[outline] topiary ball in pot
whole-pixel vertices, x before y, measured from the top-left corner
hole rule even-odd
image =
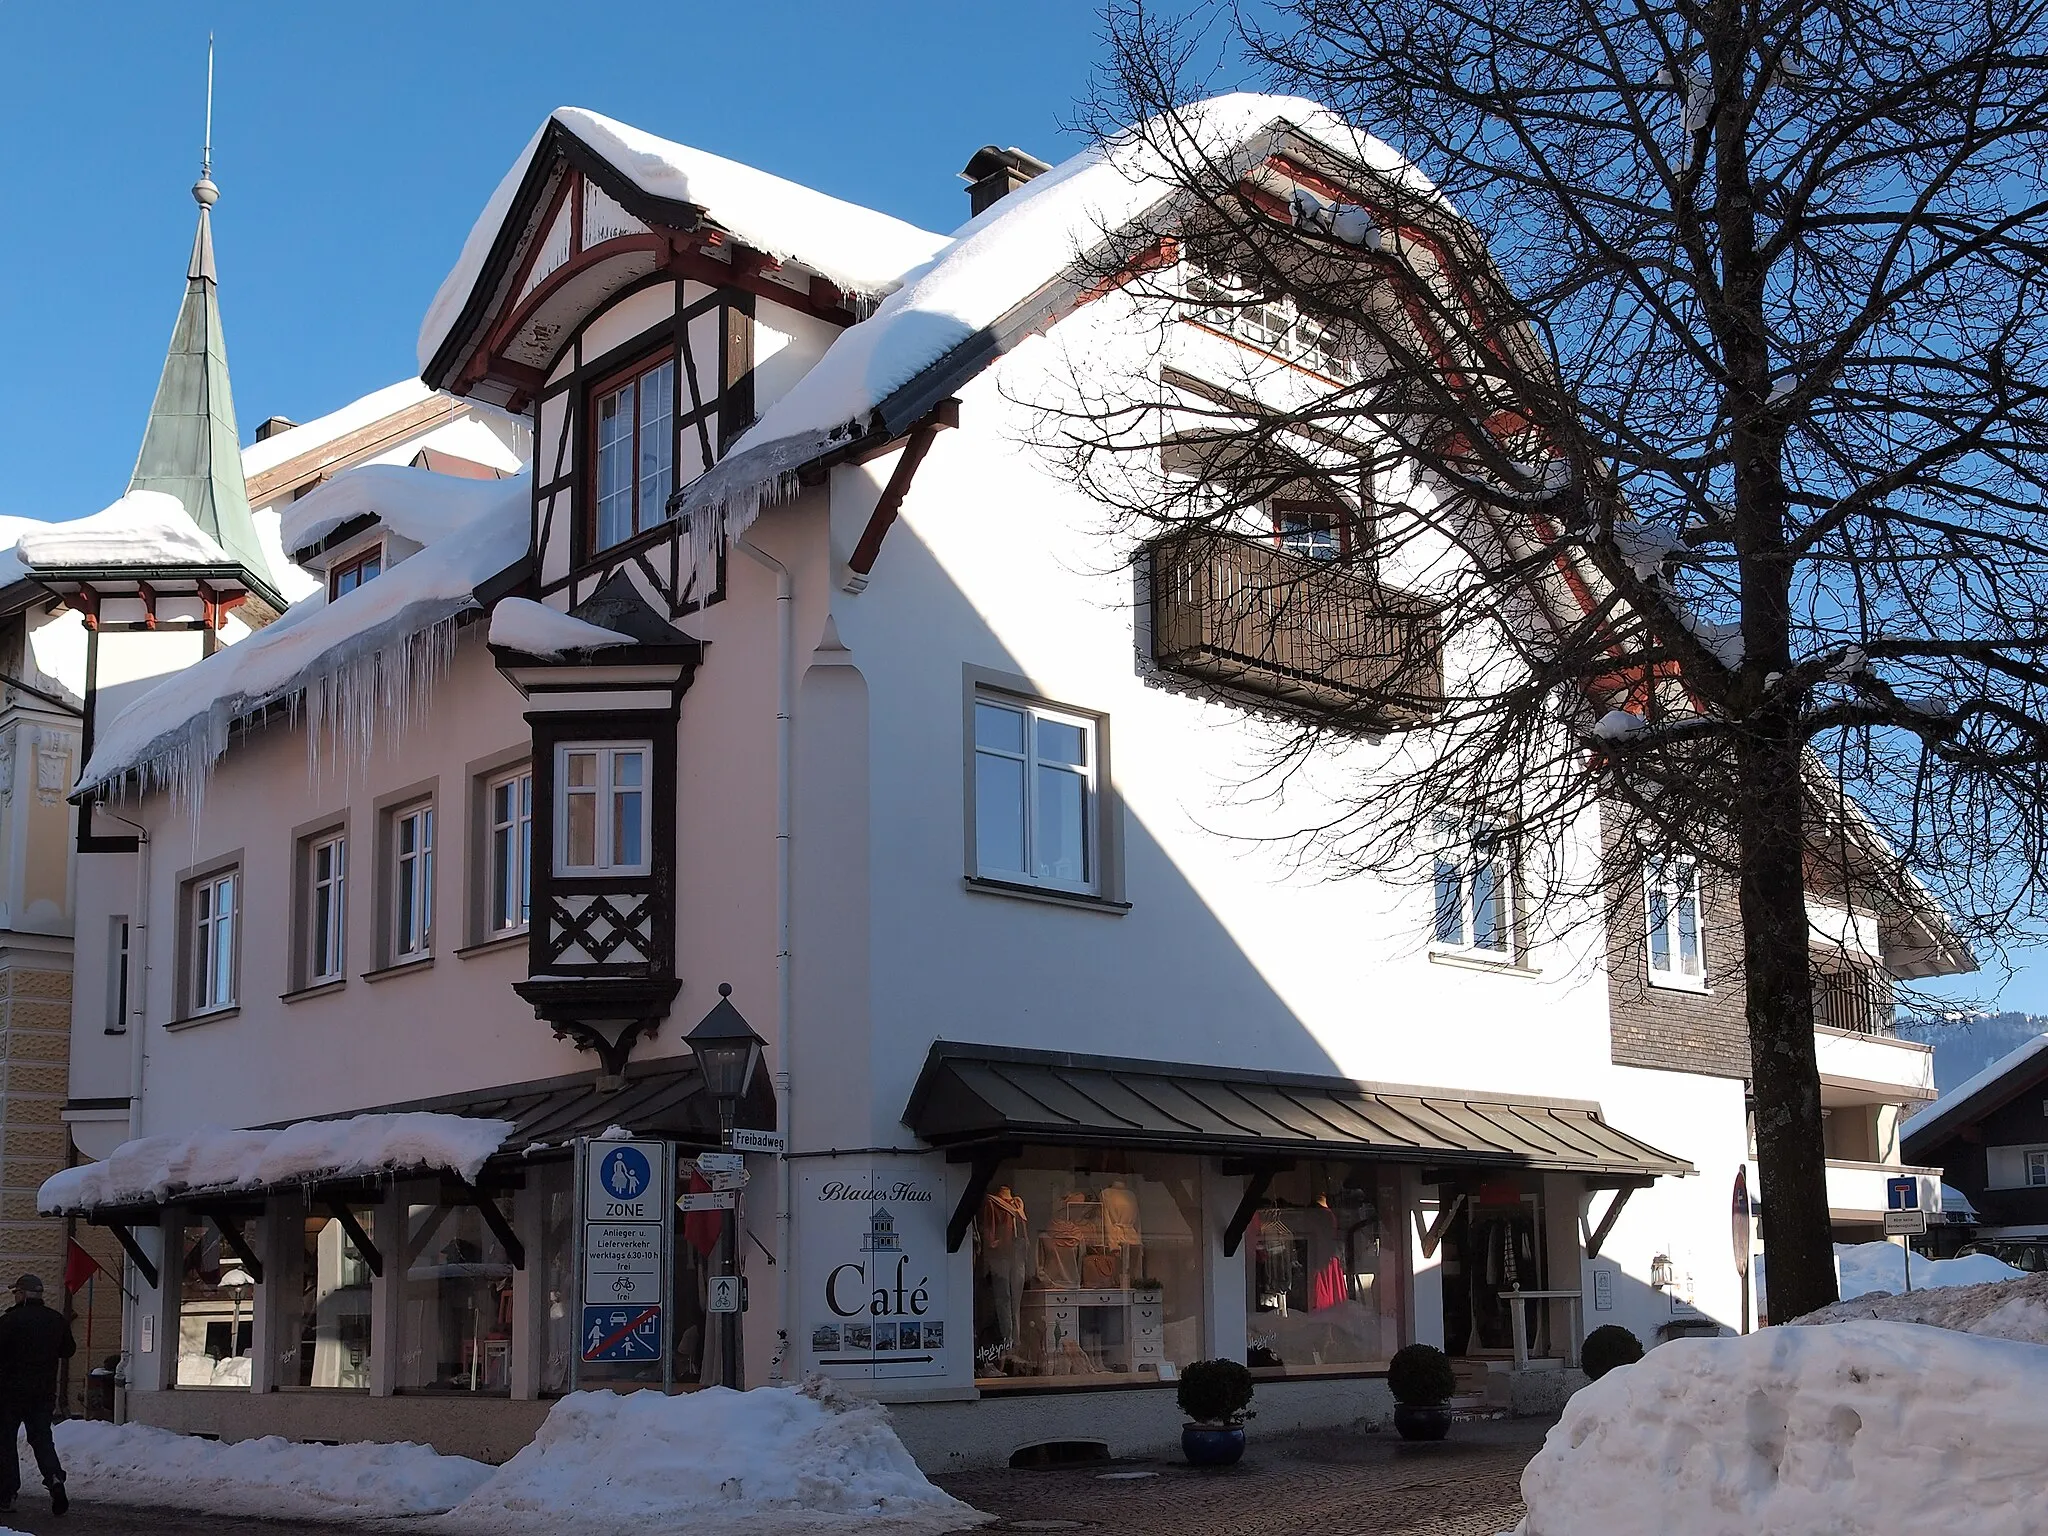
[[[1426,1344],[1411,1344],[1396,1352],[1389,1363],[1388,1386],[1396,1400],[1394,1423],[1403,1440],[1424,1441],[1442,1440],[1447,1434],[1452,1420],[1447,1401],[1456,1393],[1456,1379],[1449,1360],[1442,1350]]]
[[[1642,1343],[1632,1331],[1619,1325],[1609,1324],[1596,1329],[1586,1337],[1581,1349],[1581,1366],[1589,1380],[1596,1381],[1617,1367],[1637,1363],[1644,1354]]]
[[[1198,1466],[1230,1466],[1243,1456],[1245,1445],[1244,1421],[1255,1389],[1249,1370],[1240,1362],[1222,1359],[1194,1361],[1183,1369],[1177,1388],[1178,1405],[1191,1422],[1184,1426],[1182,1438],[1183,1452],[1190,1464]]]

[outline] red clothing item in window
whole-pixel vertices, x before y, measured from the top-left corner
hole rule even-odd
[[[683,1218],[683,1235],[686,1241],[702,1255],[708,1258],[719,1245],[722,1235],[725,1212],[721,1210],[687,1212]],[[693,1170],[689,1186],[689,1193],[709,1193],[711,1186],[702,1174]]]
[[[1334,1256],[1312,1275],[1310,1285],[1310,1311],[1326,1310],[1343,1304],[1349,1299],[1346,1276],[1341,1257]]]

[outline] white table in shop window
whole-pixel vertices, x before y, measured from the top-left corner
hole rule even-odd
[[[1577,1367],[1582,1336],[1582,1290],[1523,1290],[1518,1288],[1500,1293],[1510,1304],[1515,1369],[1526,1369],[1529,1361],[1528,1339],[1529,1335],[1528,1318],[1522,1302],[1564,1300],[1570,1303],[1567,1329],[1565,1363],[1567,1367]]]

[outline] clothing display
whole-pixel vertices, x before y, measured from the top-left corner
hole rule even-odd
[[[1023,1294],[1033,1268],[1033,1247],[1024,1200],[1005,1185],[985,1197],[977,1233],[991,1290],[991,1304],[996,1317],[1002,1347],[1013,1346],[1019,1335]]]
[[[1375,1198],[1382,1181],[1373,1170],[1313,1163],[1275,1178],[1246,1232],[1248,1363],[1258,1370],[1301,1372],[1375,1365],[1386,1361],[1402,1340],[1396,1292],[1381,1289],[1382,1239]]]

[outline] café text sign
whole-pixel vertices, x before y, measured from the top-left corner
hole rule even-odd
[[[943,1172],[880,1167],[837,1168],[809,1171],[803,1177],[801,1312],[798,1321],[807,1366],[835,1376],[882,1380],[941,1375],[947,1370],[947,1349],[958,1345],[948,1307]]]

